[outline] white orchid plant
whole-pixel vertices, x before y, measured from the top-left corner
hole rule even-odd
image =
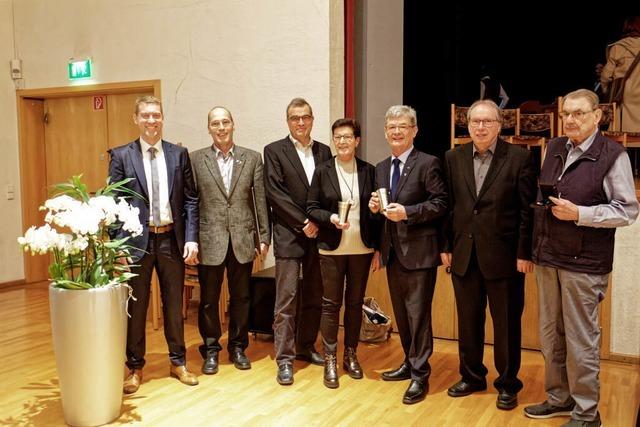
[[[54,197],[47,200],[40,209],[47,211],[44,225],[39,227],[33,226],[28,229],[23,237],[18,237],[18,242],[25,251],[31,251],[31,255],[53,253],[53,261],[49,267],[50,278],[55,287],[69,289],[88,289],[115,285],[126,282],[136,274],[131,273],[125,263],[120,262],[122,258],[128,258],[131,246],[126,243],[130,237],[140,235],[144,229],[139,220],[139,209],[131,206],[126,200],[127,196],[142,197],[123,186],[133,178],[129,178],[112,184],[108,178],[106,185],[91,196],[80,176],[74,176],[66,183],[56,185]],[[110,232],[121,227],[131,235],[120,239],[110,239]]]

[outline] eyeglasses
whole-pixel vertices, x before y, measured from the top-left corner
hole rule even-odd
[[[210,122],[209,126],[213,128],[218,128],[222,126],[224,128],[231,126],[232,122],[231,120],[225,119],[226,120],[218,121],[214,121]]]
[[[570,116],[571,116],[576,120],[582,120],[588,114],[594,111],[595,110],[585,111],[578,110],[571,112],[563,111],[559,113],[562,119],[566,119]]]
[[[396,130],[403,132],[405,132],[410,129],[416,126],[413,125],[401,124],[399,125],[385,125],[385,130],[389,132]]]
[[[490,128],[494,126],[499,123],[499,121],[494,119],[486,119],[482,120],[480,119],[472,119],[470,120],[469,121],[469,125],[474,128],[478,128],[481,124],[486,128]]]
[[[306,123],[307,122],[311,121],[313,118],[313,116],[309,115],[305,115],[301,116],[289,116],[288,119],[290,122],[297,123],[301,120]]]
[[[332,137],[335,142],[340,142],[343,140],[347,142],[351,142],[355,140],[355,136],[352,134],[347,134],[343,135],[333,135],[333,137]]]

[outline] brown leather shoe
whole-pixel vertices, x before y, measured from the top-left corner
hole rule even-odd
[[[200,384],[196,375],[192,373],[187,369],[185,365],[176,366],[171,364],[170,371],[170,375],[177,378],[184,384],[192,386]]]
[[[142,369],[130,369],[128,375],[123,384],[123,392],[126,394],[131,394],[136,392],[139,388],[142,381]]]

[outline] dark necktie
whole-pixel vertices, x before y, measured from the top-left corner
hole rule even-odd
[[[395,201],[397,196],[398,184],[400,176],[400,159],[394,157],[393,162],[393,169],[391,181],[391,197],[392,201]]]
[[[159,179],[157,162],[156,155],[157,149],[154,147],[150,147],[148,150],[150,154],[150,158],[152,185],[152,203],[151,203],[153,219],[153,225],[160,226],[160,214],[159,191],[160,193],[159,184]]]

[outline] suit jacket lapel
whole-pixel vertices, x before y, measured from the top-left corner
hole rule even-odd
[[[398,188],[395,192],[395,198],[393,202],[397,201],[398,196],[412,171],[418,154],[417,149],[413,148],[407,159],[407,160],[402,170],[398,184]]]
[[[215,182],[218,186],[223,195],[227,196],[226,191],[216,158],[214,149],[212,147],[205,152],[205,157],[204,162],[206,166],[211,174]]]
[[[245,164],[245,152],[240,148],[236,146],[234,149],[234,154],[231,183],[229,189],[229,197],[231,196],[238,181],[241,173]]]
[[[505,163],[507,152],[507,143],[499,139],[498,139],[495,152],[485,179],[478,195],[479,200],[486,192],[493,182]]]
[[[368,199],[364,193],[365,189],[366,171],[366,164],[360,161],[356,158],[357,165],[358,181],[359,192],[360,200],[364,198]]]
[[[477,197],[474,172],[473,155],[473,143],[469,142],[463,146],[461,153],[462,159],[462,173],[470,193],[475,201]],[[453,170],[450,172],[452,175],[458,173],[458,171]]]
[[[304,184],[308,190],[310,184],[301,161],[299,157],[296,149],[293,142],[288,136],[283,142],[283,151],[285,155],[291,163],[298,174],[301,180]],[[316,158],[314,154],[314,160]],[[317,147],[312,147],[316,148],[317,151]]]
[[[147,186],[146,178],[142,153],[141,150],[141,144],[138,138],[130,147],[131,148],[130,159],[133,165],[134,170],[139,184],[144,195],[148,200],[149,196],[149,192]]]
[[[320,143],[317,141],[313,140],[312,151],[313,157],[314,159],[314,163],[316,167],[325,161],[320,157]]]
[[[340,189],[339,179],[338,175],[338,171],[334,160],[333,162],[329,162],[328,167],[329,171],[328,175],[330,183],[338,197],[338,201],[342,199],[342,193]]]
[[[164,154],[167,171],[168,187],[168,192],[169,198],[171,197],[174,181],[176,161],[177,160],[175,154],[174,147],[166,141],[162,140],[162,147]]]
[[[389,197],[391,193],[390,176],[391,164],[392,157],[388,157],[390,158],[385,159],[382,164],[381,166],[382,168],[382,172],[384,180],[384,184],[381,188],[386,188],[388,192]]]

